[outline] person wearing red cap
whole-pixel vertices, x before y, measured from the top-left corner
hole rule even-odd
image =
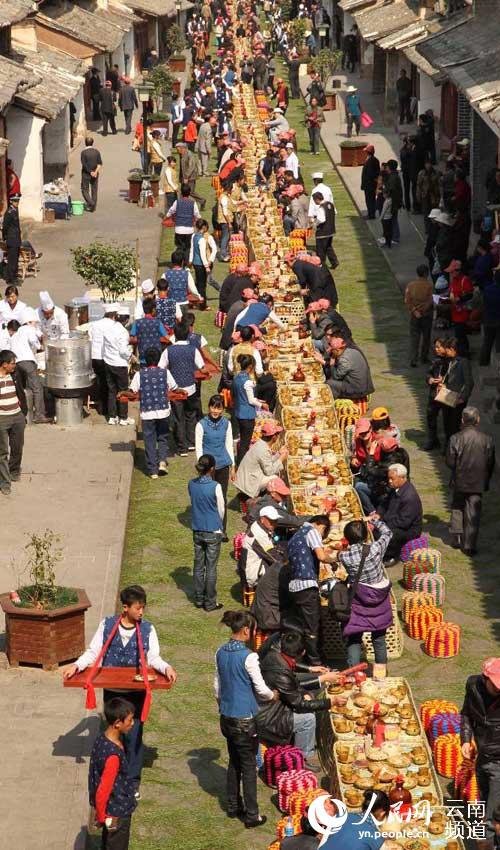
[[[259,514],[261,508],[270,506],[275,507],[279,515],[276,524],[277,528],[283,527],[288,528],[298,528],[304,523],[305,518],[292,515],[287,509],[287,499],[290,495],[290,490],[281,477],[275,476],[267,484],[265,493],[256,499],[250,500],[247,504],[247,512],[246,516],[249,522],[255,521]]]
[[[476,842],[476,846],[481,850],[492,850],[495,845],[495,833],[492,822],[492,814],[500,799],[500,657],[490,657],[483,662],[481,674],[471,676],[467,679],[463,706],[461,710],[461,726],[460,733],[463,758],[469,760],[473,759],[473,741],[477,752],[475,768],[479,788],[479,798],[485,805],[485,838]]]
[[[285,446],[276,451],[278,441],[283,429],[275,420],[270,419],[264,422],[261,431],[261,437],[252,445],[239,466],[235,481],[235,485],[242,495],[244,500],[257,497],[265,488],[269,480],[281,473],[284,467],[284,462],[288,456],[288,450]]]
[[[366,205],[369,219],[375,219],[376,207],[376,191],[378,178],[380,174],[380,163],[378,159],[375,155],[375,150],[374,146],[370,144],[364,150],[367,154],[365,162],[362,169],[361,184],[361,188],[364,192]]]
[[[468,357],[469,353],[469,347],[466,326],[470,313],[470,303],[472,299],[474,287],[472,282],[468,276],[462,273],[462,265],[461,261],[454,258],[444,271],[449,274],[449,297],[452,305],[451,310],[451,318],[453,326],[453,330],[459,346],[458,353],[462,356]]]

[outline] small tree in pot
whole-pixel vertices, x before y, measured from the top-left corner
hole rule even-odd
[[[324,87],[327,101],[325,109],[335,109],[335,92],[333,91],[332,80],[333,75],[340,66],[342,57],[342,51],[323,48],[316,56],[312,58],[311,63],[313,71],[319,74]]]
[[[129,291],[134,285],[134,280],[136,259],[134,251],[130,247],[103,243],[97,240],[87,246],[81,246],[70,250],[73,256],[72,267],[75,272],[82,277],[86,285],[97,287],[101,290],[104,301],[116,300]],[[138,181],[142,183],[143,176],[141,172],[138,176]]]
[[[291,47],[295,47],[299,54],[304,54],[306,50],[304,43],[305,39],[306,27],[307,26],[305,20],[301,18],[296,18],[288,23],[288,28],[289,42]]]
[[[167,105],[164,101],[171,98],[174,82],[174,78],[167,65],[161,64],[153,68],[149,73],[146,80],[154,85],[153,102],[154,111],[151,117],[153,123],[162,122],[165,120],[163,116],[170,117],[166,111]]]
[[[186,60],[185,56],[183,52],[186,48],[186,42],[183,31],[178,25],[172,24],[167,30],[165,39],[169,57],[169,65],[171,70],[181,72],[185,70]]]

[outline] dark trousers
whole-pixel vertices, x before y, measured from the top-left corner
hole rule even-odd
[[[251,821],[258,819],[256,758],[258,747],[258,740],[254,720],[245,718],[233,718],[221,716],[220,721],[221,732],[226,739],[229,757],[229,762],[227,772],[227,810],[231,813],[241,811],[244,807],[246,811],[246,820]]]
[[[289,77],[290,89],[290,98],[295,99],[300,98],[300,88],[299,79],[298,75],[293,74]]]
[[[123,111],[125,122],[125,134],[130,134],[131,132],[133,109],[124,109]]]
[[[482,494],[463,493],[455,490],[452,499],[451,509],[450,532],[454,535],[462,535],[462,547],[469,550],[476,550],[481,515],[482,501]]]
[[[410,108],[411,98],[406,96],[406,97],[399,98],[399,123],[411,123],[411,115]]]
[[[374,219],[376,211],[376,193],[375,186],[373,186],[364,189],[365,201],[367,209],[369,219]]]
[[[193,267],[195,275],[195,283],[202,300],[200,305],[200,309],[205,309],[207,305],[206,302],[207,274],[207,272],[204,266],[194,265]]]
[[[319,591],[317,587],[311,587],[300,591],[292,592],[291,595],[296,608],[296,612],[302,621],[305,631],[304,637],[306,653],[309,664],[314,665],[321,663],[318,645],[320,623],[321,609]]]
[[[255,419],[237,419],[239,430],[239,441],[236,462],[238,467],[248,450],[249,450],[255,424]]]
[[[98,177],[93,178],[90,174],[82,171],[81,182],[81,191],[87,206],[91,211],[95,210],[97,204],[98,186]]]
[[[149,475],[158,474],[159,462],[167,460],[168,452],[169,417],[148,420],[142,419],[142,431],[144,444],[146,469]]]
[[[316,253],[319,257],[322,263],[325,264],[327,257],[330,261],[331,266],[334,270],[339,264],[337,256],[333,247],[333,236],[327,237],[316,237],[316,242],[315,247]]]
[[[22,412],[17,413],[0,417],[0,488],[10,486],[11,480],[11,474],[16,476],[20,474],[24,442],[25,418]]]
[[[214,610],[217,604],[217,593],[216,589],[217,575],[217,568],[222,540],[222,534],[214,532],[193,531],[194,558],[193,571],[193,580],[195,601],[197,605],[202,606],[208,611]]]
[[[105,136],[108,134],[108,122],[110,127],[113,134],[117,133],[116,126],[115,115],[112,113],[107,113],[103,112],[102,116],[103,126],[103,130],[102,135]]]
[[[442,411],[444,406],[438,402],[436,403],[433,398],[429,398],[426,413],[427,424],[429,435],[429,439],[435,443],[439,443],[438,432],[438,420],[440,412]]]
[[[177,194],[174,192],[166,192],[165,199],[165,214],[167,214],[169,209],[174,203],[177,199]]]
[[[179,131],[182,126],[182,124],[177,123],[173,123],[172,126],[172,149],[174,149],[176,144],[177,144]]]
[[[480,800],[485,802],[485,838],[491,842],[492,849],[496,837],[493,829],[492,820],[492,815],[500,797],[500,765],[497,761],[485,763],[478,760],[476,763],[476,775],[478,783],[480,795]]]
[[[11,245],[7,244],[7,261],[5,271],[5,283],[8,284],[14,283],[18,277],[18,265],[19,261],[20,245]]]
[[[92,368],[96,376],[95,395],[95,399],[98,405],[98,412],[107,418],[108,408],[108,389],[106,377],[106,373],[104,361],[101,359],[92,359]]]
[[[189,258],[190,249],[192,236],[191,234],[180,234],[176,232],[174,237],[175,245],[179,250],[182,250],[184,257],[185,261],[188,262]]]
[[[420,348],[420,355],[422,362],[428,359],[433,318],[432,314],[417,318],[413,316],[410,317],[410,358],[411,362],[417,362]]]
[[[385,554],[386,559],[394,558],[398,559],[403,545],[410,540],[418,536],[415,531],[406,531],[399,529],[391,529],[393,535]]]
[[[413,178],[407,173],[403,171],[402,176],[404,191],[404,198],[405,208],[408,210],[417,210],[419,206],[416,199],[416,178]]]
[[[214,476],[214,480],[221,485],[225,506],[225,511],[223,523],[223,528],[224,534],[226,533],[227,521],[227,496],[230,474],[230,468],[231,467],[228,466],[215,470]]]
[[[103,702],[105,703],[116,697],[120,697],[132,703],[134,707],[134,724],[130,732],[124,736],[124,745],[127,758],[128,768],[128,777],[137,788],[141,780],[141,775],[143,763],[144,746],[143,745],[143,724],[140,720],[145,698],[145,690],[138,690],[115,692],[117,691],[103,689]]]
[[[24,385],[31,390],[33,398],[33,406],[35,419],[40,419],[44,418],[46,413],[45,408],[43,388],[36,363],[31,360],[17,361],[17,367],[22,376]]]
[[[101,119],[100,104],[100,98],[99,94],[95,94],[91,96],[92,104],[92,121],[98,121]]]
[[[320,127],[309,127],[308,130],[311,152],[315,154],[319,152],[320,146]]]
[[[108,416],[115,419],[118,414],[120,419],[126,419],[128,416],[128,402],[117,401],[117,393],[122,392],[128,389],[128,370],[126,366],[114,366],[105,364],[105,371],[108,390]]]
[[[195,430],[197,418],[198,401],[195,395],[193,395],[184,400],[178,401],[173,401],[171,405],[173,417],[173,432],[178,452],[183,452],[187,451],[189,447],[195,445]]]
[[[348,667],[355,666],[361,662],[362,633],[347,635],[347,657]],[[386,641],[386,630],[371,632],[372,641],[375,659],[375,663],[380,664],[386,664],[388,659]]]
[[[393,227],[392,218],[390,219],[382,219],[381,223],[382,225],[383,235],[385,239],[386,245],[390,248],[392,243]]]
[[[119,819],[118,828],[115,830],[110,830],[105,826],[103,827],[101,845],[101,850],[128,850],[129,846],[131,820],[131,816]]]
[[[443,416],[443,422],[446,444],[452,436],[460,430],[462,413],[466,405],[465,404],[461,404],[454,407],[450,407],[446,405],[441,405]]]
[[[464,322],[454,322],[452,325],[452,331],[455,336],[457,340],[458,348],[458,355],[465,357],[469,357],[469,343],[467,334],[465,324]]]
[[[491,354],[494,344],[496,354],[500,353],[500,323],[492,325],[483,325],[483,331],[482,344],[479,357],[479,365],[486,366],[490,364]]]

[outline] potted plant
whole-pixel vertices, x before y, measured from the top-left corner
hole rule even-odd
[[[178,25],[173,24],[166,30],[166,45],[169,55],[169,66],[171,71],[184,72],[186,65],[186,58],[183,52],[186,48],[186,42],[183,31]]]
[[[288,23],[288,28],[289,44],[296,49],[300,56],[308,56],[309,52],[304,43],[307,25],[305,20],[301,18],[296,18]]]
[[[159,183],[160,177],[159,175],[146,173],[139,169],[132,169],[129,173],[127,178],[129,183],[128,198],[131,203],[138,203],[144,180],[145,181],[149,181],[154,198],[157,199],[159,194]]]
[[[170,103],[171,96],[174,88],[174,78],[166,64],[161,64],[152,69],[147,77],[147,81],[151,83],[154,87],[152,96],[153,106],[153,115],[151,116],[156,126],[167,127],[170,116],[165,110]],[[159,124],[155,119],[155,116],[162,113],[166,114],[166,118],[161,119],[163,123]]]
[[[323,110],[334,110],[336,107],[336,93],[332,90],[333,82],[332,77],[334,73],[341,65],[342,51],[324,48],[312,59],[311,63],[313,71],[319,74],[322,82],[325,89],[326,103]]]
[[[73,256],[72,265],[73,270],[84,279],[86,285],[100,288],[104,301],[116,301],[133,287],[136,264],[135,252],[130,247],[107,244],[96,240],[88,246],[80,246],[70,250]]]
[[[151,122],[150,129],[168,129],[170,121],[170,114],[162,110],[158,110],[153,112],[149,117]]]
[[[340,142],[341,156],[341,165],[347,167],[360,166],[364,164],[367,156],[364,150],[366,146],[366,142],[352,139],[348,139]]]
[[[6,628],[6,653],[11,666],[17,666],[21,663],[38,664],[45,670],[54,670],[61,663],[76,659],[85,650],[85,631],[84,624],[85,612],[91,605],[84,589],[70,588],[56,584],[56,567],[62,557],[62,551],[59,545],[60,538],[47,528],[42,534],[30,534],[26,547],[27,561],[26,567],[29,572],[29,583],[19,585],[18,590],[0,596],[0,603],[5,616]]]

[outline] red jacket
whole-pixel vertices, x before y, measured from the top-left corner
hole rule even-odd
[[[465,323],[468,319],[471,311],[466,308],[465,303],[459,302],[464,296],[473,294],[473,285],[470,279],[466,275],[458,274],[450,283],[450,293],[455,299],[451,307],[451,318],[453,323]]]

